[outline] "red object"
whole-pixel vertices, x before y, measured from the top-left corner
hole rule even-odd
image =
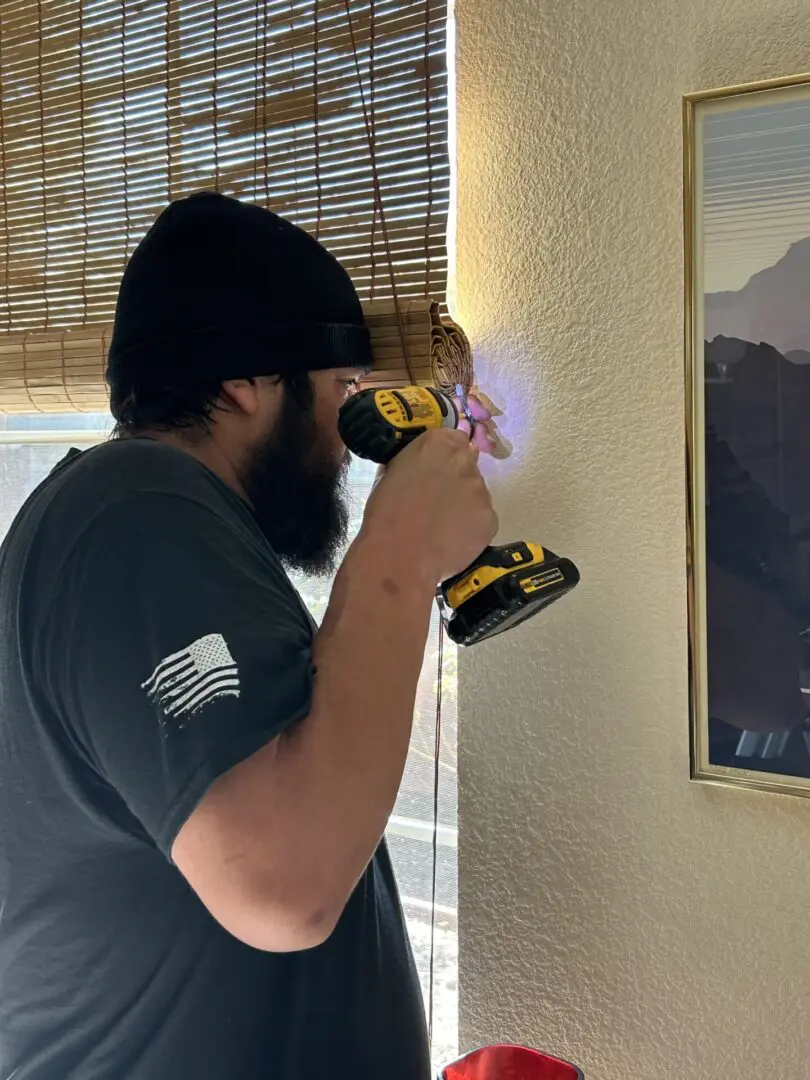
[[[583,1074],[578,1068],[559,1059],[525,1047],[506,1045],[491,1045],[472,1052],[445,1068],[442,1074],[442,1080],[584,1080]]]

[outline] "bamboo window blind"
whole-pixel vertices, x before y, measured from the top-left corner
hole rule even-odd
[[[94,410],[105,409],[104,363],[118,284],[131,250],[167,202],[196,190],[217,190],[266,205],[318,236],[350,271],[367,309],[378,381],[400,381],[406,365],[420,382],[435,379],[437,354],[451,367],[464,363],[466,342],[460,331],[438,315],[446,284],[446,233],[449,191],[446,37],[447,0],[9,0],[0,2],[0,412]]]

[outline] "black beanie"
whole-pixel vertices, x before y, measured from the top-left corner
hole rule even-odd
[[[358,296],[346,271],[322,245],[303,230],[261,207],[218,194],[204,193],[173,202],[163,211],[133,253],[121,282],[106,375],[113,392],[217,380],[342,367],[367,369],[371,366],[370,342]]]

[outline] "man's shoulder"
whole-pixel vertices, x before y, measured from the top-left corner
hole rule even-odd
[[[61,461],[42,485],[38,493],[53,515],[68,517],[75,515],[86,522],[90,517],[97,517],[108,507],[159,502],[168,499],[190,501],[228,516],[243,517],[246,511],[236,493],[190,454],[157,440],[144,438],[113,440],[79,454],[73,453]]]
[[[189,453],[156,439],[142,438],[113,439],[60,462],[54,472],[54,478],[77,490],[85,485],[93,487],[98,494],[109,491],[116,497],[129,493],[192,494],[220,499],[227,490],[223,482]]]
[[[91,533],[98,539],[115,533],[124,519],[144,525],[151,520],[170,529],[174,521],[180,528],[194,507],[218,518],[226,529],[244,535],[253,534],[255,528],[249,511],[237,494],[201,463],[183,451],[152,439],[114,440],[81,452],[71,451],[53,469],[20,509],[2,545],[6,564],[9,558],[29,564],[35,550],[42,559],[61,563],[69,551]]]

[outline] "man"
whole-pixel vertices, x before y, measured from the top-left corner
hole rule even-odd
[[[383,835],[404,766],[435,584],[468,564],[495,533],[495,515],[465,432],[426,434],[391,463],[369,500],[361,530],[342,562],[322,629],[316,631],[282,566],[322,570],[336,557],[348,527],[341,486],[348,460],[335,426],[339,407],[370,360],[368,335],[350,278],[314,239],[268,212],[214,194],[176,202],[163,213],[130,260],[121,287],[107,373],[119,438],[62,462],[22,508],[0,554],[0,911],[0,1075],[18,1080],[360,1080],[426,1080],[430,1070],[422,1004]]]

